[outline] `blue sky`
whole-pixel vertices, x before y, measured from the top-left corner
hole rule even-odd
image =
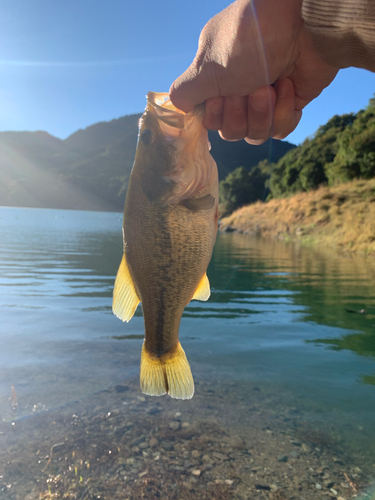
[[[101,121],[106,121],[128,114],[141,112],[145,105],[145,96],[148,91],[167,91],[175,78],[187,68],[195,54],[200,31],[209,18],[227,6],[229,2],[218,0],[180,2],[175,0],[160,2],[140,0],[2,0],[0,4],[0,130],[44,130],[63,139],[77,130]],[[366,105],[375,92],[375,75],[364,70],[348,69],[341,72],[331,86],[317,99],[306,108],[299,128],[286,139],[297,144],[313,133],[333,115],[357,111]]]

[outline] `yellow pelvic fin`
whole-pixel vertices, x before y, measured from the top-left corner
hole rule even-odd
[[[124,254],[121,261],[117,274],[114,287],[112,309],[114,314],[120,319],[127,322],[132,318],[140,301],[135,288],[126,260],[125,254]]]
[[[206,273],[205,273],[200,282],[191,300],[195,300],[206,301],[210,296],[210,286],[208,278]]]
[[[159,396],[167,394],[176,399],[191,399],[194,393],[194,383],[192,373],[184,351],[179,342],[173,352],[167,353],[158,358],[148,353],[145,348],[145,344],[143,344],[141,359],[140,382],[141,389],[144,394],[155,396]]]

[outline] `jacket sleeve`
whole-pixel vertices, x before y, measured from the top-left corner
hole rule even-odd
[[[324,60],[337,68],[343,68],[352,66],[366,69],[375,72],[375,0],[303,0],[302,7],[302,16],[312,36],[314,45]]]

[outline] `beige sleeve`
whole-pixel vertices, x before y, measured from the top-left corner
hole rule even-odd
[[[302,9],[302,16],[312,35],[314,45],[326,62],[339,68],[343,68],[352,66],[366,69],[375,72],[375,0],[303,0]]]

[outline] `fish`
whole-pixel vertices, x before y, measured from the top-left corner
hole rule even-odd
[[[191,399],[194,393],[194,382],[190,366],[185,353],[179,341],[179,328],[184,309],[191,300],[206,301],[210,295],[210,286],[206,271],[212,256],[218,225],[218,173],[216,164],[211,155],[207,131],[203,125],[204,104],[196,106],[193,111],[186,113],[176,108],[171,102],[167,93],[148,92],[146,108],[140,120],[137,146],[126,197],[123,222],[123,256],[116,277],[113,294],[112,312],[125,323],[131,320],[140,302],[144,319],[145,335],[141,353],[140,374],[140,388],[145,395],[160,396],[166,394],[175,399]]]

